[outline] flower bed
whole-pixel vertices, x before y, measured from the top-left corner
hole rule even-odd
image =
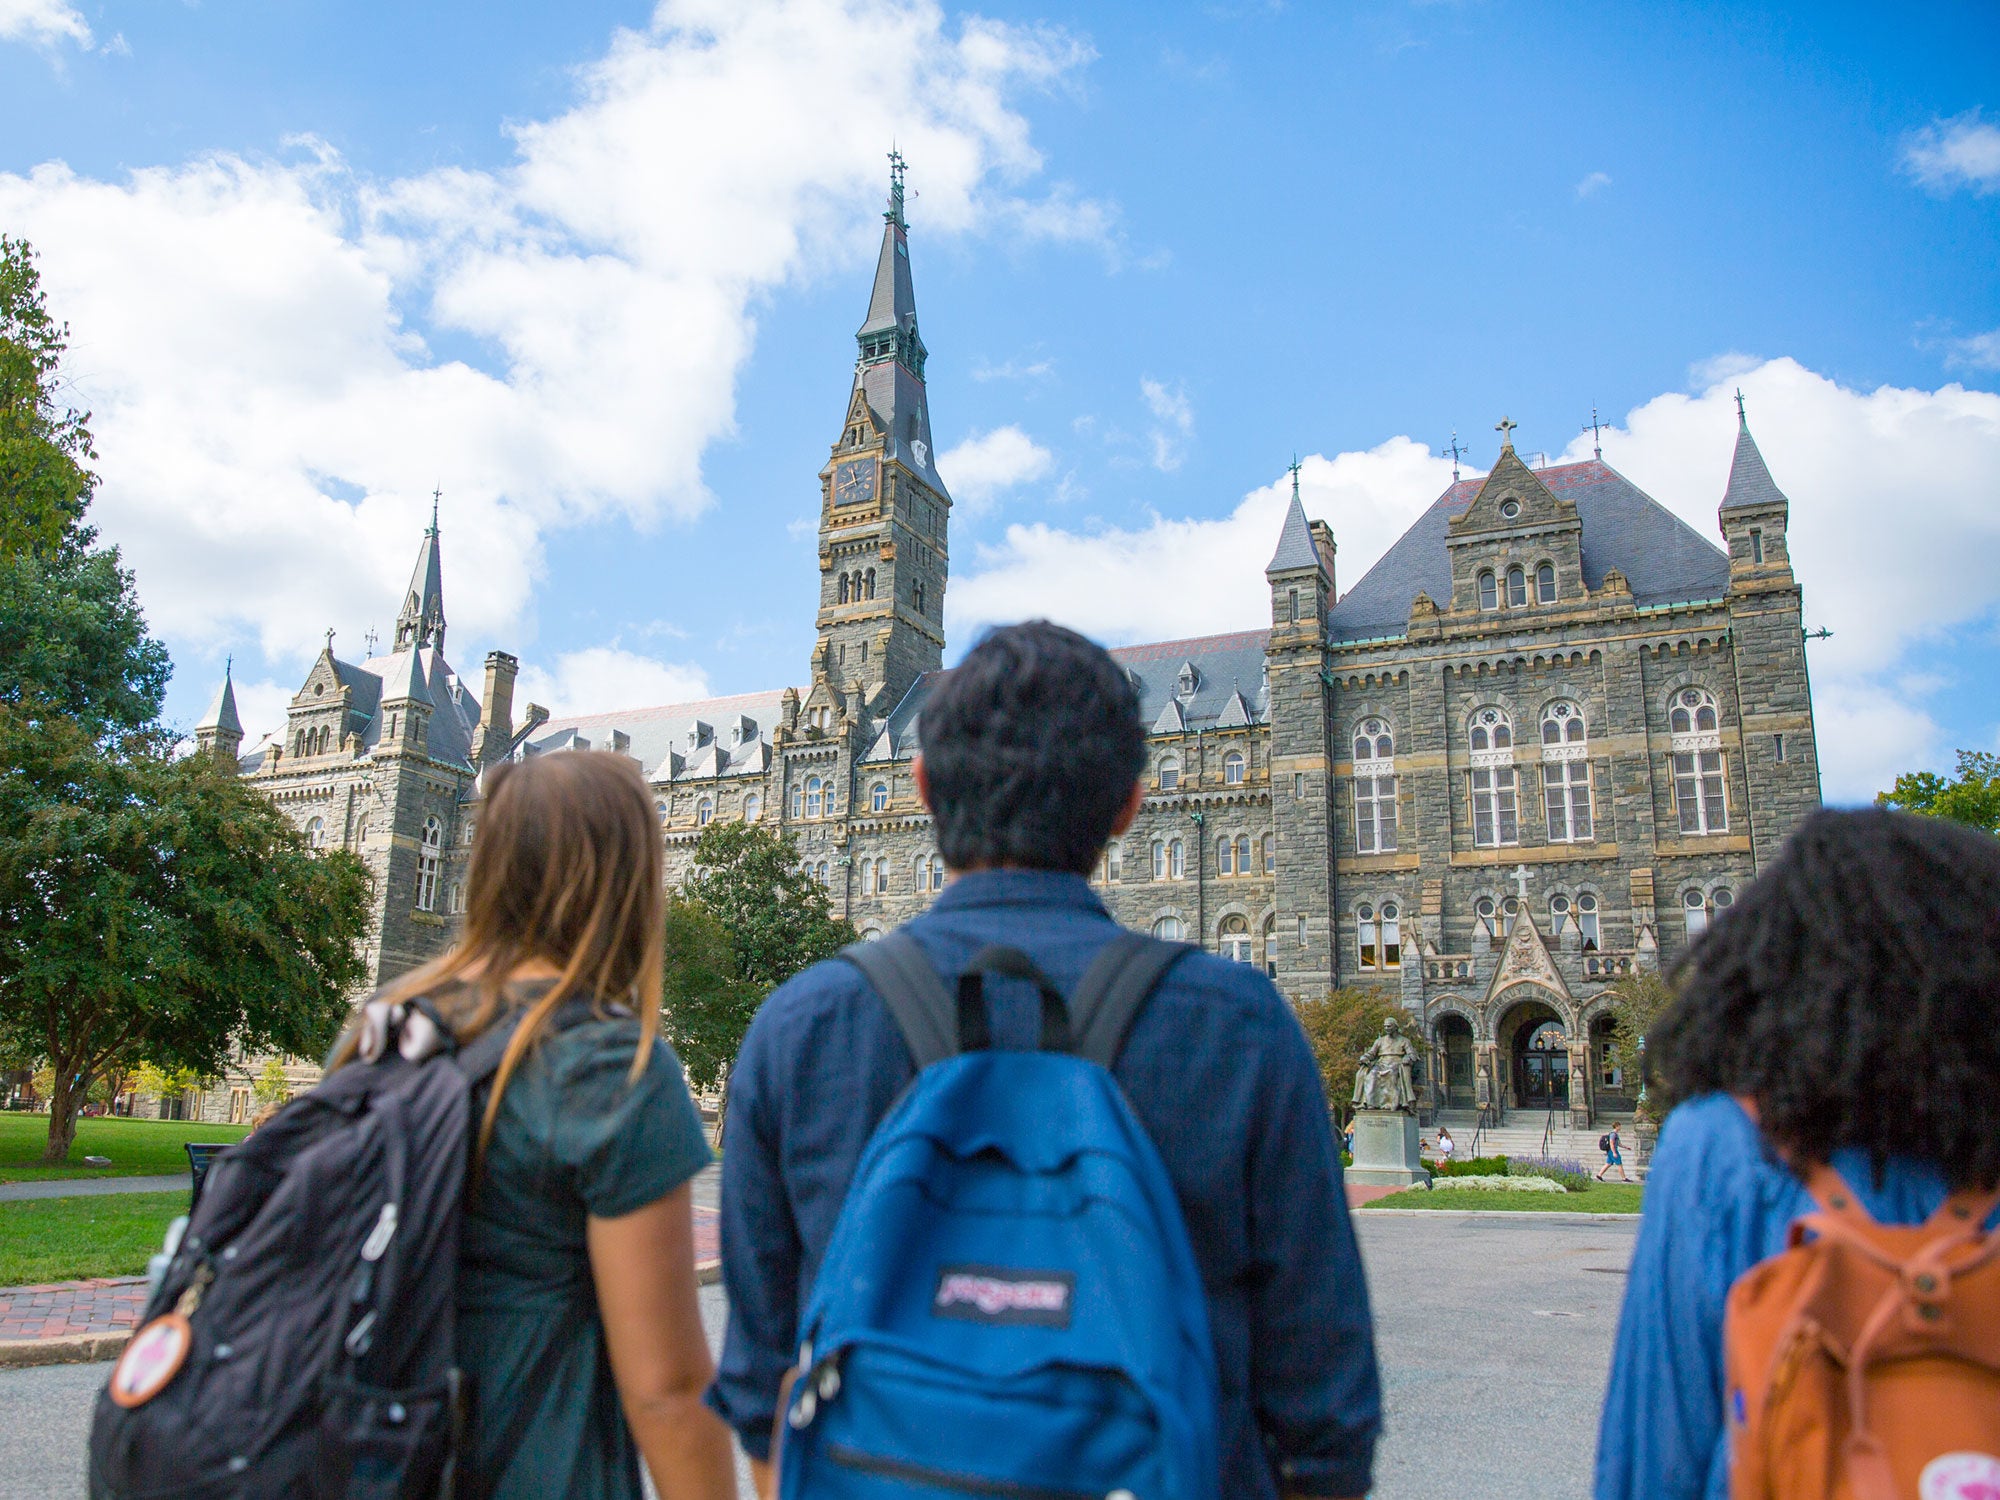
[[[1585,1192],[1593,1182],[1592,1174],[1583,1164],[1575,1160],[1543,1157],[1508,1158],[1508,1175],[1531,1176],[1553,1180],[1567,1192]]]
[[[1447,1163],[1437,1162],[1429,1163],[1434,1175],[1454,1178],[1483,1175],[1505,1176],[1508,1172],[1508,1158],[1504,1156],[1481,1156],[1470,1158],[1455,1159]]]
[[[1501,1192],[1521,1192],[1562,1193],[1567,1191],[1561,1183],[1545,1176],[1519,1175],[1466,1174],[1450,1176],[1447,1180],[1452,1189],[1466,1189]]]

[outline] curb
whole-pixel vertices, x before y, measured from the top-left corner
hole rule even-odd
[[[1550,1222],[1572,1225],[1586,1225],[1603,1222],[1636,1222],[1643,1216],[1639,1213],[1566,1211],[1378,1208],[1365,1205],[1352,1211],[1352,1216],[1369,1218],[1394,1217],[1448,1220],[1459,1222],[1516,1221]]]
[[[0,1370],[21,1369],[53,1365],[87,1363],[112,1360],[120,1354],[131,1337],[129,1330],[57,1337],[48,1339],[0,1341]]]

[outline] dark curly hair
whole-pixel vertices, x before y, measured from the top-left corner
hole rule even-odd
[[[1955,1189],[2000,1185],[2000,838],[1946,820],[1897,812],[1827,810],[1809,817],[1729,911],[1693,946],[1676,971],[1678,994],[1649,1036],[1650,1061],[1678,1098],[1715,1090],[1754,1098],[1766,1136],[1792,1162],[1824,1161],[1841,1146],[1867,1150],[1879,1173],[1891,1153],[1931,1161]]]
[[[934,691],[921,713],[920,738],[939,851],[954,870],[999,864],[1089,874],[1134,786],[1145,755],[1136,689],[1104,648],[1071,630],[1039,620],[990,631]]]

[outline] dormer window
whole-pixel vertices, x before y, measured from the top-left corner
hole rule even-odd
[[[1192,663],[1183,663],[1177,678],[1177,696],[1184,702],[1191,700],[1195,693],[1199,682],[1199,675]]]

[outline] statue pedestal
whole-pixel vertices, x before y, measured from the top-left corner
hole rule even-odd
[[[1404,1187],[1430,1184],[1431,1174],[1421,1163],[1419,1128],[1414,1114],[1362,1108],[1353,1117],[1353,1165],[1345,1170],[1344,1180],[1355,1185]]]

